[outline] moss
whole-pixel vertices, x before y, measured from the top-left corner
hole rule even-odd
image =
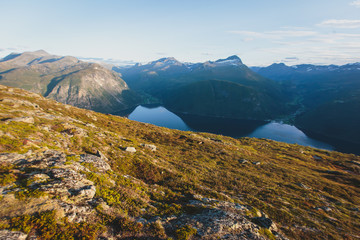
[[[260,234],[266,237],[270,240],[276,240],[276,237],[274,235],[269,229],[265,228],[260,228],[259,230],[259,234]]]
[[[2,163],[4,164],[0,164],[0,186],[5,186],[15,182],[17,179],[17,177],[13,171],[13,170],[15,167],[14,165],[10,164],[6,164]]]
[[[158,214],[162,216],[163,215],[169,215],[167,216],[174,215],[178,215],[180,214],[182,210],[182,206],[178,204],[174,203],[170,204],[166,204],[158,203],[156,206],[158,210]]]
[[[4,174],[0,175],[0,186],[5,186],[15,182],[16,180],[16,176],[14,174],[10,173],[2,173]]]
[[[38,189],[26,189],[19,191],[15,192],[15,197],[20,200],[24,200],[23,201],[30,199],[28,198],[38,198],[42,197],[47,196],[47,193],[44,192]]]
[[[70,155],[66,156],[66,163],[64,164],[71,164],[71,162],[79,162],[80,160],[80,156],[78,155]]]
[[[176,238],[179,240],[187,240],[191,238],[191,237],[197,233],[197,230],[190,226],[190,225],[186,225],[182,227],[181,228],[176,230],[175,235],[176,233]]]
[[[132,215],[137,215],[140,213],[140,209],[144,207],[145,207],[145,205],[142,201],[141,199],[135,198],[130,196],[130,194],[124,191],[121,191],[121,189],[115,188],[100,187],[99,189],[98,187],[96,194],[97,196],[102,198],[108,205],[116,207],[120,210],[121,210],[125,213],[128,213]]]

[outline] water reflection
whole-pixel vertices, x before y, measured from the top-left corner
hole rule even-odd
[[[127,117],[131,120],[133,120],[146,123],[150,123],[159,126],[186,131],[192,131],[192,129],[186,125],[182,119],[175,114],[169,111],[165,108],[161,106],[155,106],[157,107],[149,106],[145,107],[143,106],[139,106]]]
[[[333,150],[333,147],[328,144],[322,142],[311,138],[306,135],[300,130],[294,126],[286,124],[271,122],[258,128],[250,134],[247,137],[265,138],[288,143],[295,143],[300,145],[316,147],[317,148],[325,149],[329,150]]]
[[[214,133],[234,137],[251,137],[271,139],[273,140],[290,143],[295,143],[306,146],[310,146],[318,148],[331,150],[334,148],[327,143],[316,140],[308,136],[294,126],[280,123],[251,120],[245,120],[221,118],[206,117],[183,114],[176,114],[161,106],[137,106],[131,113],[127,113],[129,119],[141,122],[150,123],[158,126],[187,131],[197,131]]]
[[[233,137],[244,137],[250,134],[256,129],[261,126],[267,123],[266,121],[248,120],[232,119],[226,118],[210,117],[198,116],[183,114],[178,114],[179,117],[194,131],[207,132],[211,133],[220,134]]]

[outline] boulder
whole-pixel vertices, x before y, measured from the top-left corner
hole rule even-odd
[[[87,185],[89,186],[86,186],[77,191],[77,197],[81,197],[87,199],[91,199],[95,196],[96,192],[96,187],[92,185]]]
[[[156,151],[157,149],[158,148],[154,145],[148,144],[142,144],[140,145],[151,150],[152,151]]]
[[[112,169],[111,168],[110,165],[105,161],[109,160],[99,151],[98,150],[97,155],[88,154],[84,154],[80,155],[80,162],[83,163],[88,163],[92,165],[94,167],[100,172],[105,172]]]
[[[260,217],[258,217],[252,218],[252,222],[253,222],[261,227],[266,228],[270,230],[274,230],[277,231],[277,227],[276,226],[272,220],[264,216]]]
[[[125,150],[126,152],[135,153],[136,151],[135,147],[126,147]]]

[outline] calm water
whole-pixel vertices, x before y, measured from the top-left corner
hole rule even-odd
[[[295,143],[306,146],[310,146],[318,148],[332,150],[332,146],[324,142],[316,140],[308,136],[294,126],[280,123],[259,121],[218,118],[213,118],[180,114],[177,115],[169,111],[165,108],[161,106],[152,107],[138,106],[128,115],[129,119],[141,122],[150,123],[158,126],[187,131],[197,131],[215,133],[235,137],[248,137],[265,138],[288,143]]]

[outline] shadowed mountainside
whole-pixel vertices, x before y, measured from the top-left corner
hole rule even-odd
[[[352,148],[360,148],[360,129],[359,125],[360,119],[360,63],[354,63],[341,66],[332,65],[326,66],[319,66],[307,64],[292,66],[287,66],[284,64],[274,64],[270,66],[262,68],[254,68],[255,71],[264,76],[277,81],[287,87],[297,99],[297,103],[300,108],[294,122],[296,126],[311,134],[314,134],[323,139],[327,139],[330,142],[342,141],[344,146],[347,144],[353,146]]]

